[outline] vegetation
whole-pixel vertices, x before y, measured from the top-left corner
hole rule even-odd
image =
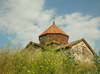
[[[44,50],[46,51],[36,50],[35,52],[26,50],[25,51],[9,52],[10,51],[3,52],[5,51],[1,52],[0,53],[0,74],[100,74],[100,56],[96,57],[95,62],[95,67],[93,64],[92,66],[88,64],[84,63],[78,64],[78,63],[74,61],[74,57],[69,54],[67,55],[65,55],[63,51],[56,52],[52,51],[48,51]]]

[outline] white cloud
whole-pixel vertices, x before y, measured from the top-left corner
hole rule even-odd
[[[73,40],[77,40],[78,39],[85,38],[94,48],[95,44],[95,40],[99,40],[100,36],[100,29],[97,28],[100,27],[100,17],[94,17],[86,15],[82,15],[81,13],[74,13],[72,14],[65,14],[67,15],[57,17],[57,19],[56,19],[58,24],[65,24],[67,25],[62,25],[62,27],[70,36],[70,40],[72,41]]]
[[[49,10],[45,9],[44,11],[44,8],[45,0],[9,0],[5,0],[5,5],[1,7],[3,7],[4,8],[0,8],[0,12],[6,12],[4,13],[0,13],[0,34],[1,32],[5,33],[12,34],[16,35],[16,38],[12,39],[11,39],[13,43],[17,44],[16,45],[21,43],[22,44],[28,43],[27,42],[32,40],[37,41],[38,39],[39,34],[47,28],[50,24],[51,20],[55,14],[57,14],[53,9]],[[82,38],[84,38],[89,41],[91,45],[95,45],[95,40],[98,40],[100,37],[100,29],[97,28],[100,26],[100,17],[93,17],[90,15],[82,15],[82,13],[73,13],[71,14],[66,14],[63,16],[56,16],[56,18],[55,19],[59,27],[61,27],[66,32],[70,35],[70,40],[76,40]]]
[[[41,25],[44,24],[50,20],[50,19],[53,15],[53,10],[45,10],[43,11],[44,2],[46,1],[42,0],[8,0],[6,3],[6,0],[5,0],[4,4],[5,2],[6,4],[3,10],[0,10],[4,12],[7,10],[5,9],[8,9],[7,13],[3,14],[5,13],[1,14],[2,15],[4,16],[0,17],[0,32],[9,33],[7,34],[12,34],[16,35],[16,38],[12,39],[12,42],[17,44],[24,43],[28,42],[28,40],[32,40],[33,38],[37,38],[33,36],[37,36],[36,32],[37,34],[40,30],[39,26],[40,28],[40,24]],[[38,24],[39,24],[39,25],[35,25]]]

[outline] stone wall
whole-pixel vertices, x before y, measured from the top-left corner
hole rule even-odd
[[[93,54],[84,42],[83,41],[79,43],[71,47],[73,48],[71,49],[74,55],[77,60],[82,60],[83,62],[83,60],[87,62],[91,61],[92,60],[93,60],[94,55]]]
[[[69,40],[68,36],[67,36],[60,34],[49,34],[39,37],[40,43],[41,44],[45,45],[49,43],[49,42],[52,43],[50,42],[55,41],[59,43],[60,44],[67,44],[68,42],[68,38]]]

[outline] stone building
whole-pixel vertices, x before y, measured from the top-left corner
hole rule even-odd
[[[33,51],[37,49],[41,49],[42,51],[45,47],[49,47],[49,46],[56,49],[55,51],[58,51],[63,50],[65,52],[70,51],[72,55],[73,54],[77,60],[82,60],[82,59],[87,62],[87,61],[91,61],[96,54],[95,53],[91,47],[87,42],[85,39],[81,39],[76,41],[71,42],[67,41],[69,40],[69,35],[67,34],[55,25],[55,23],[52,24],[52,25],[39,36],[39,39],[40,43],[39,44],[32,42],[29,43],[26,47],[26,49],[32,50]]]
[[[61,45],[68,44],[69,36],[56,26],[54,22],[53,25],[52,25],[39,36],[40,44],[46,45],[47,44],[52,42],[56,42]]]

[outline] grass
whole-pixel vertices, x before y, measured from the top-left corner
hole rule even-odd
[[[57,52],[51,51],[46,51],[36,50],[35,52],[26,50],[25,51],[9,52],[11,51],[0,52],[0,74],[100,74],[100,57],[98,56],[95,60],[95,65],[93,65],[85,63],[77,64],[74,60],[72,55],[71,57],[70,53],[68,57],[68,55],[63,55],[65,54],[61,51]]]

